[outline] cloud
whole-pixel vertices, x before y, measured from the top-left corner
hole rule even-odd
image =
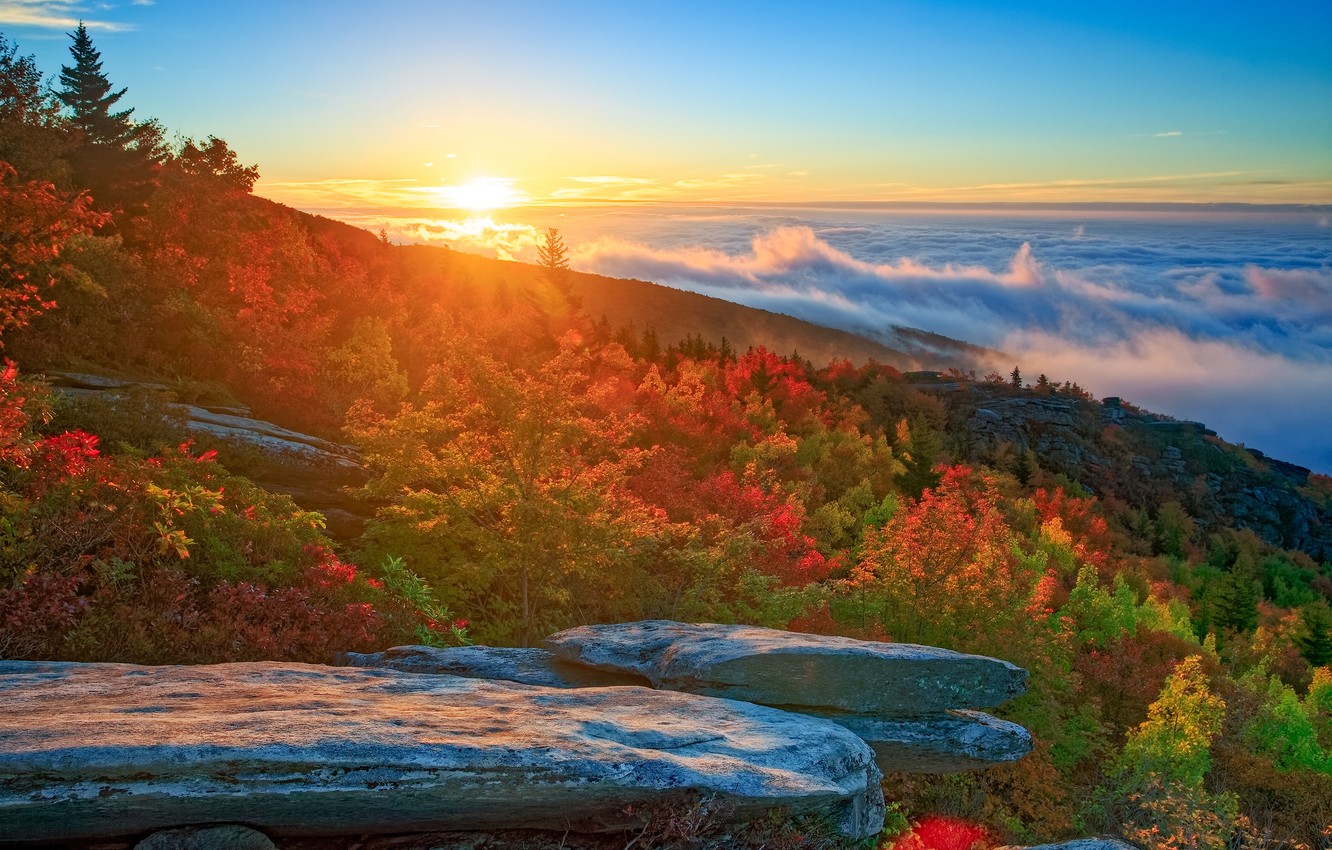
[[[1184,135],[1182,131],[1174,130],[1162,132],[1154,133],[1152,137],[1159,138],[1169,138],[1180,137]]]
[[[589,183],[601,186],[646,185],[651,185],[656,183],[654,179],[605,175],[596,176],[573,176],[568,179],[581,183]]]
[[[414,241],[441,242],[455,248],[497,257],[506,260],[513,260],[520,254],[531,251],[537,244],[537,230],[530,225],[496,222],[489,217],[475,217],[463,220],[440,220],[400,221],[394,222],[390,232]]]
[[[0,0],[0,25],[7,25],[48,29],[72,30],[82,21],[89,30],[99,30],[109,32],[135,30],[135,25],[90,18],[86,15],[89,4],[67,0]]]
[[[385,179],[335,178],[312,181],[274,181],[261,179],[258,184],[258,191],[275,201],[312,212],[324,214],[345,210],[363,210],[369,207],[387,210],[415,208],[419,215],[420,201],[419,194],[411,191],[420,187],[420,182],[412,178]]]

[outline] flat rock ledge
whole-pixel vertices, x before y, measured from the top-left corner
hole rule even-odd
[[[871,837],[882,828],[884,805],[873,753],[859,737],[833,722],[742,703],[632,687],[563,690],[442,675],[425,676],[385,669],[332,668],[290,663],[247,663],[181,667],[0,661],[0,846],[37,841],[89,841],[203,823],[243,823],[278,837],[526,828],[591,832],[631,829],[639,825],[626,808],[691,793],[723,799],[741,821],[777,809],[823,815],[849,838]]]
[[[1029,731],[1019,725],[978,711],[952,710],[936,716],[912,718],[885,718],[853,714],[817,714],[849,729],[869,744],[875,752],[878,766],[884,772],[947,774],[980,770],[1020,760],[1031,752],[1033,744]]]
[[[884,716],[914,716],[934,714],[951,709],[982,708],[998,705],[1025,692],[1028,672],[1004,660],[909,644],[881,643],[739,625],[691,624],[657,620],[617,624],[581,626],[551,635],[542,644],[559,659],[606,671],[643,676],[658,688],[800,710],[810,708]]]
[[[929,773],[940,774],[979,770],[1018,760],[1030,752],[1033,745],[1030,735],[1023,727],[978,711],[956,710],[916,717],[888,717],[787,706],[783,708],[820,717],[848,728],[872,746],[881,772]],[[625,685],[652,686],[645,677],[624,673],[613,673],[561,660],[546,650],[480,646],[455,647],[402,646],[375,653],[344,653],[338,663],[361,667],[380,667],[411,673],[452,675],[562,688],[580,688]]]
[[[343,652],[335,663],[355,667],[384,668],[410,673],[455,675],[470,678],[506,681],[557,688],[575,688],[621,686],[651,687],[651,683],[644,677],[632,674],[609,672],[563,661],[540,648],[514,648],[479,645],[455,647],[438,647],[408,645],[373,653]]]

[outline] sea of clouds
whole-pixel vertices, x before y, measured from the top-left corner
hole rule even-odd
[[[1006,375],[1016,364],[1030,381],[1039,373],[1079,383],[1099,397],[1116,395],[1160,413],[1204,422],[1226,438],[1327,474],[1332,472],[1332,235],[1326,211],[1222,212],[843,210],[743,210],[639,208],[568,211],[547,223],[561,228],[577,270],[650,280],[886,339],[895,325],[922,329],[1002,352],[985,366]],[[512,245],[517,259],[527,259],[534,230]]]

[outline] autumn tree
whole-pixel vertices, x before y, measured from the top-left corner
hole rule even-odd
[[[56,305],[44,292],[60,275],[69,272],[69,267],[61,262],[61,254],[73,238],[102,224],[106,217],[90,210],[90,198],[85,194],[72,196],[59,192],[49,182],[20,179],[13,168],[0,161],[0,334],[26,325],[31,318]]]
[[[350,414],[349,431],[381,473],[367,488],[369,496],[387,501],[369,535],[379,551],[397,553],[435,585],[484,638],[527,645],[549,631],[600,618],[620,616],[634,582],[629,572],[633,547],[650,536],[650,519],[625,489],[625,478],[641,456],[629,443],[630,421],[606,404],[618,384],[614,373],[629,365],[615,360],[615,346],[595,356],[583,353],[575,339],[567,338],[553,357],[528,369],[508,366],[483,351],[458,328],[453,351],[431,371],[418,402],[387,418],[361,403]]]
[[[67,176],[68,167],[63,158],[71,145],[60,113],[60,104],[45,87],[43,77],[32,56],[19,56],[17,47],[0,36],[0,161],[9,162],[24,179],[39,179],[62,183]]]
[[[186,174],[194,177],[207,179],[222,189],[248,193],[252,191],[254,182],[258,179],[259,174],[257,165],[243,166],[237,155],[223,140],[211,135],[205,142],[196,142],[190,138],[184,141],[175,159],[176,165]]]
[[[1227,703],[1211,692],[1201,656],[1193,655],[1181,661],[1166,681],[1157,699],[1148,708],[1148,719],[1130,732],[1117,763],[1118,820],[1127,838],[1175,847],[1223,848],[1236,816],[1234,799],[1210,795],[1203,783],[1211,768],[1211,744],[1221,732]]]
[[[999,507],[1000,496],[993,478],[961,466],[948,469],[937,486],[893,514],[881,529],[866,528],[860,561],[852,570],[847,589],[857,604],[871,606],[891,636],[901,640],[958,645],[976,623],[992,624],[1006,612],[1017,612],[1030,594],[1037,575],[1034,564],[1019,557],[1012,530]]]

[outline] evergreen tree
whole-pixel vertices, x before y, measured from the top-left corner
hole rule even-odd
[[[728,339],[724,336],[722,336],[718,353],[720,361],[724,363],[735,360],[735,353]]]
[[[131,120],[132,109],[112,111],[128,89],[115,91],[102,69],[101,54],[94,46],[85,26],[81,22],[75,32],[69,34],[73,41],[70,50],[74,65],[62,67],[60,75],[61,88],[55,95],[69,111],[71,122],[82,136],[71,157],[76,182],[91,191],[95,202],[100,208],[133,216],[141,213],[155,186],[155,171],[166,153],[161,128],[155,121],[137,122]]]
[[[538,263],[547,274],[548,279],[553,275],[560,276],[569,269],[567,249],[557,228],[551,227],[546,229],[541,242],[538,245]]]
[[[80,22],[75,32],[69,34],[73,42],[69,50],[74,60],[74,66],[62,66],[60,77],[62,88],[56,95],[70,111],[73,124],[83,133],[85,141],[89,143],[125,147],[135,140],[140,132],[130,117],[134,109],[111,112],[126,92],[126,87],[113,93],[111,84],[103,72],[100,52],[95,48],[84,24]]]
[[[582,313],[582,299],[573,292],[568,260],[568,251],[557,228],[551,227],[546,229],[538,246],[538,260],[543,276],[554,292],[554,299],[540,298],[536,305],[540,313],[546,317],[551,332],[557,337],[573,326],[586,331],[588,323]]]
[[[1010,374],[1010,384],[1015,388],[1021,389],[1023,385],[1020,370],[1016,365]]]
[[[940,482],[940,474],[933,469],[942,447],[942,442],[938,434],[923,416],[917,415],[906,428],[905,455],[902,461],[905,470],[899,477],[899,482],[904,492],[913,498],[919,498],[924,490],[934,487]]]
[[[1332,664],[1332,610],[1325,604],[1314,604],[1306,605],[1301,612],[1301,617],[1306,633],[1295,640],[1301,653],[1308,662],[1315,667],[1319,667]]]
[[[1217,626],[1241,632],[1249,632],[1256,628],[1258,617],[1257,605],[1262,596],[1261,583],[1251,570],[1236,566],[1214,585],[1214,621]]]

